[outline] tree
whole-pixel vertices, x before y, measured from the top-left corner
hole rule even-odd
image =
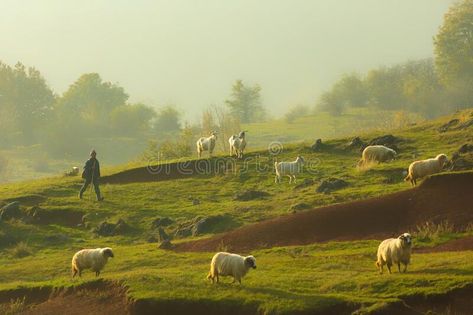
[[[261,103],[261,87],[257,84],[253,86],[245,86],[242,80],[237,80],[232,87],[232,91],[230,99],[226,100],[225,102],[229,108],[233,115],[239,118],[242,123],[249,123],[264,120],[266,113],[264,108]]]
[[[473,80],[473,0],[465,0],[453,5],[445,16],[443,24],[434,40],[435,54],[436,58],[435,61],[439,76],[442,82],[448,85],[460,81],[467,81],[471,84]]]
[[[29,144],[37,140],[38,131],[46,125],[51,115],[52,107],[55,100],[55,96],[41,75],[39,71],[32,67],[26,68],[23,64],[18,62],[13,69],[7,65],[0,62],[0,115],[2,119],[1,123],[3,131],[7,130],[11,133],[18,133],[18,139],[24,143]]]
[[[124,106],[129,96],[125,92],[123,88],[115,84],[108,82],[103,82],[99,74],[95,73],[90,73],[82,75],[75,83],[74,82],[59,100],[56,109],[59,116],[58,119],[63,123],[70,126],[75,126],[82,129],[82,134],[89,134],[94,135],[98,133],[106,133],[109,131],[110,115],[117,107]]]
[[[468,107],[473,105],[473,6],[473,0],[464,0],[453,5],[444,17],[444,22],[434,40],[435,63],[439,78],[443,85],[448,89],[450,94],[456,99],[457,107]]]
[[[154,129],[158,135],[177,136],[181,129],[181,125],[180,121],[181,117],[181,113],[172,106],[167,106],[158,111],[156,119],[154,123]]]
[[[329,91],[330,92],[325,92],[321,95],[316,108],[327,111],[332,115],[337,116],[341,115],[344,109],[343,103],[339,100],[336,94]]]
[[[150,128],[150,121],[156,117],[156,113],[154,109],[148,106],[138,103],[140,104],[129,105],[125,105],[117,107],[111,112],[111,127],[114,135],[132,136],[136,136],[145,134]]]

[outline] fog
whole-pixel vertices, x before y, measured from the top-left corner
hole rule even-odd
[[[98,72],[105,80],[119,83],[131,96],[130,100],[156,106],[174,103],[191,120],[210,104],[222,104],[230,92],[232,83],[237,79],[261,85],[263,102],[273,115],[283,114],[288,106],[299,103],[312,105],[317,97],[344,73],[354,71],[363,72],[378,66],[433,56],[432,38],[437,32],[444,14],[453,1],[411,0],[388,0],[248,1],[192,1],[46,1],[0,1],[0,27],[1,33],[0,60],[8,64],[14,64],[19,61],[39,69],[55,92],[60,94],[84,72]]]

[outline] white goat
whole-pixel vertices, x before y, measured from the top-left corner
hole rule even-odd
[[[230,152],[230,156],[233,156],[234,154],[239,158],[243,158],[243,152],[245,148],[247,143],[245,137],[245,132],[247,131],[242,131],[237,135],[233,135],[229,138]]]
[[[202,152],[205,151],[209,151],[210,158],[212,154],[215,147],[216,142],[217,138],[217,132],[213,131],[209,137],[202,137],[196,142],[198,157],[201,158]]]
[[[289,177],[290,178],[289,183],[292,183],[293,180],[295,184],[296,182],[296,174],[302,172],[302,167],[304,163],[304,161],[303,157],[299,156],[297,156],[296,160],[292,162],[276,162],[274,163],[276,175],[275,178],[275,183],[281,182],[281,176],[285,175]]]

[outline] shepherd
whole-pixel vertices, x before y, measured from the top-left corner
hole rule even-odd
[[[90,154],[90,159],[87,160],[83,168],[82,177],[85,181],[79,193],[79,198],[82,199],[83,194],[87,188],[92,182],[96,194],[98,202],[104,199],[101,195],[99,187],[100,169],[99,161],[96,158],[96,151],[92,150]]]

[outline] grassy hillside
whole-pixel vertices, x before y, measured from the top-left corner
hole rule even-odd
[[[342,242],[260,250],[250,253],[257,257],[258,269],[249,273],[242,286],[227,284],[212,286],[205,282],[205,278],[212,253],[177,253],[157,249],[157,244],[147,242],[156,232],[151,226],[154,219],[168,217],[174,222],[164,229],[169,234],[198,217],[219,216],[219,221],[198,238],[289,213],[302,204],[307,208],[364,198],[407,189],[409,185],[402,181],[406,167],[413,159],[430,157],[442,152],[451,156],[463,144],[473,142],[473,127],[440,133],[437,129],[453,117],[448,117],[400,130],[365,133],[361,139],[366,140],[391,132],[402,140],[398,143],[399,157],[396,161],[361,170],[355,167],[360,154],[357,150],[345,149],[351,137],[327,141],[322,152],[313,152],[310,148],[311,142],[292,144],[283,143],[284,149],[276,156],[266,151],[252,151],[244,162],[238,162],[236,171],[209,175],[197,175],[175,180],[146,183],[112,184],[101,185],[106,201],[99,203],[94,201],[89,190],[82,201],[76,197],[82,181],[78,178],[56,177],[20,183],[0,185],[0,200],[6,202],[18,200],[25,209],[37,205],[51,217],[48,224],[40,224],[23,219],[14,219],[0,222],[0,298],[5,290],[23,287],[60,287],[74,285],[93,280],[92,273],[86,272],[81,280],[71,280],[69,274],[70,260],[74,252],[80,248],[110,246],[114,248],[116,256],[106,267],[102,277],[119,281],[129,287],[129,296],[152,305],[198,303],[221,305],[235,305],[250,312],[279,313],[292,313],[299,311],[341,310],[341,314],[360,309],[367,311],[381,307],[402,297],[440,293],[468,285],[473,281],[473,252],[414,254],[411,270],[405,275],[379,276],[374,266],[377,240]],[[286,177],[280,185],[274,184],[273,160],[293,160],[296,155],[302,155],[308,163],[305,171],[298,179],[299,183],[312,178],[316,184],[299,188],[289,185]],[[114,236],[99,236],[91,230],[104,221],[116,223],[120,218],[127,223],[126,229]],[[349,182],[348,187],[327,194],[316,192],[317,183],[330,177],[336,177]],[[448,231],[441,236],[423,240],[422,245],[427,246],[471,234],[470,230],[457,233]],[[248,189],[267,192],[269,197],[247,201],[234,200],[235,194]],[[456,116],[462,121],[472,120],[472,112],[463,112]],[[123,167],[103,170],[105,175],[121,171]],[[176,237],[173,242],[187,241],[193,237]],[[86,214],[85,225],[79,219]]]

